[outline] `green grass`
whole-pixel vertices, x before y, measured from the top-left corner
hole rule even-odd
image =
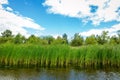
[[[93,45],[77,47],[71,47],[67,45],[49,45],[45,46],[41,45],[25,44],[18,45],[12,44],[1,44],[0,47],[0,67],[15,67],[13,66],[20,67],[38,67],[36,68],[43,67],[79,67],[84,68],[91,67],[95,68],[112,67],[120,67],[120,45]]]

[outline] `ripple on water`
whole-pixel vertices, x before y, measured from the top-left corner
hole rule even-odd
[[[43,68],[39,69],[0,69],[0,80],[120,80],[120,72],[117,72],[120,70],[115,71],[111,70],[113,71],[97,70],[84,70],[68,69],[48,69]]]

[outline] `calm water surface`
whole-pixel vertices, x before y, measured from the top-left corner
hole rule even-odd
[[[120,74],[119,70],[108,70],[110,71],[104,70],[82,70],[78,69],[80,70],[76,69],[47,69],[44,68],[40,69],[0,69],[0,80],[120,80]]]

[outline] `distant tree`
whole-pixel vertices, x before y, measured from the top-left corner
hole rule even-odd
[[[96,37],[98,44],[104,44],[108,42],[108,37],[109,39],[108,32],[109,31],[103,31],[101,35],[97,35]]]
[[[27,39],[27,43],[38,44],[40,41],[39,37],[34,36],[36,35],[32,35]]]
[[[97,41],[95,35],[90,35],[92,36],[88,36],[85,41],[85,44],[88,44],[86,45],[91,44],[97,44]]]
[[[68,44],[67,34],[65,32],[62,37],[63,39],[63,44]]]
[[[4,43],[3,37],[0,36],[0,44],[3,43]]]
[[[120,45],[120,30],[117,31],[118,38],[118,42]]]
[[[15,36],[14,41],[14,43],[17,44],[25,43],[26,39],[26,38],[19,33]]]
[[[12,37],[13,35],[12,36],[12,31],[8,30],[5,30],[2,34],[1,32],[3,38],[4,37]]]
[[[118,37],[116,37],[115,35],[111,37],[109,43],[112,44],[118,44],[119,42],[118,41]]]
[[[47,41],[47,44],[52,44],[54,40],[55,40],[53,36],[44,36],[43,39]]]
[[[71,39],[71,46],[81,46],[83,44],[83,40],[84,41],[82,36],[81,36],[77,33],[76,32],[72,41]]]
[[[8,30],[5,30],[2,34],[1,32],[2,35],[0,41],[0,43],[7,43],[5,42],[9,43],[12,43],[14,41],[13,38],[12,31]]]
[[[58,36],[53,43],[54,44],[63,44],[63,39],[59,36]]]

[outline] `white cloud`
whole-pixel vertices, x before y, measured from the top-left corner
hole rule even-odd
[[[47,12],[48,11],[49,13],[58,14],[64,15],[66,16],[78,18],[82,18],[83,20],[83,22],[92,21],[94,25],[97,25],[101,23],[102,22],[107,22],[115,20],[116,21],[120,21],[120,9],[119,12],[117,12],[118,8],[120,8],[120,0],[46,0],[43,4],[44,6],[48,6]],[[91,13],[91,10],[90,5],[94,5],[99,7],[98,8],[95,13]]]
[[[30,28],[37,31],[44,30],[44,28],[39,25],[40,24],[35,23],[33,19],[27,17],[21,16],[23,15],[18,14],[14,11],[13,10],[13,9],[9,7],[5,8],[2,7],[2,4],[8,4],[8,1],[6,0],[0,0],[0,33],[7,29],[10,29],[13,33],[14,34],[16,35],[17,33],[21,33],[21,34],[26,36],[26,37],[30,35],[30,33],[24,28]]]
[[[93,34],[98,35],[99,35],[103,32],[101,31],[109,31],[109,35],[111,36],[116,35],[116,31],[120,30],[120,23],[116,25],[115,25],[110,28],[98,29],[91,29],[91,30],[79,33],[81,35],[87,37],[85,36],[89,36]]]
[[[0,5],[3,4],[8,4],[8,0],[0,0]]]
[[[13,11],[13,9],[9,7],[7,7],[6,10],[9,11]]]
[[[48,7],[47,11],[50,13],[63,15],[65,16],[77,18],[81,18],[84,23],[87,23],[88,21],[92,21],[93,26],[94,25],[98,25],[102,22],[111,22],[113,21],[120,22],[120,0],[45,0],[45,3],[44,1],[43,5]],[[120,30],[120,23],[118,24],[117,24],[113,26],[110,27],[112,28],[106,28],[96,29],[92,29],[88,31],[83,32],[79,33],[84,36],[89,36],[93,34],[97,34],[100,35],[102,31],[109,31],[109,35],[114,35],[117,30]],[[92,8],[90,7],[91,5],[96,6],[98,7],[95,12],[91,12]]]

